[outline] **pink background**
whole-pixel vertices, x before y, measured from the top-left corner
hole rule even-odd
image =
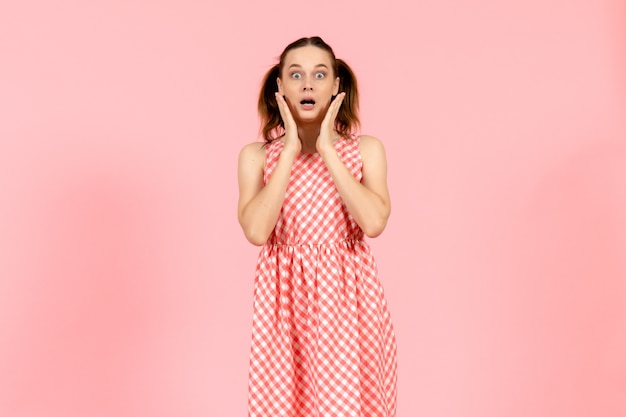
[[[363,132],[380,137],[387,146],[393,213],[384,235],[372,241],[396,328],[399,350],[399,417],[625,416],[626,408],[626,3],[618,0],[520,1],[382,1],[259,2],[168,0],[22,1],[0,5],[0,417],[148,416],[246,416],[247,370],[251,326],[253,274],[258,250],[246,242],[236,220],[236,164],[239,148],[257,137],[256,97],[261,76],[286,44],[300,36],[320,35],[355,69],[362,87]]]

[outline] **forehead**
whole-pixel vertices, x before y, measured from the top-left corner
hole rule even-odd
[[[318,65],[325,65],[330,68],[332,67],[331,56],[326,50],[312,45],[308,45],[290,50],[286,55],[284,61],[284,68],[287,68],[292,65],[298,65],[304,67],[314,67]]]

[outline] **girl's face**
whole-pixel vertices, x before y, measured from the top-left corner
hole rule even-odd
[[[284,96],[293,116],[296,121],[305,122],[321,122],[330,104],[331,97],[338,94],[339,78],[335,76],[332,65],[330,56],[328,52],[318,47],[310,45],[290,50],[285,57],[282,73],[277,80],[279,93]]]

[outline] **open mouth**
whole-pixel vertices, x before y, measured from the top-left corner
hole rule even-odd
[[[306,98],[302,100],[301,99],[300,103],[303,109],[306,110],[311,110],[314,108],[315,102],[316,101],[311,98]]]

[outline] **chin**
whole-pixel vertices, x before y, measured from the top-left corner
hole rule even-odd
[[[302,111],[297,113],[297,121],[300,122],[308,123],[317,122],[321,123],[321,122],[323,118],[319,116],[321,115],[319,111]]]

